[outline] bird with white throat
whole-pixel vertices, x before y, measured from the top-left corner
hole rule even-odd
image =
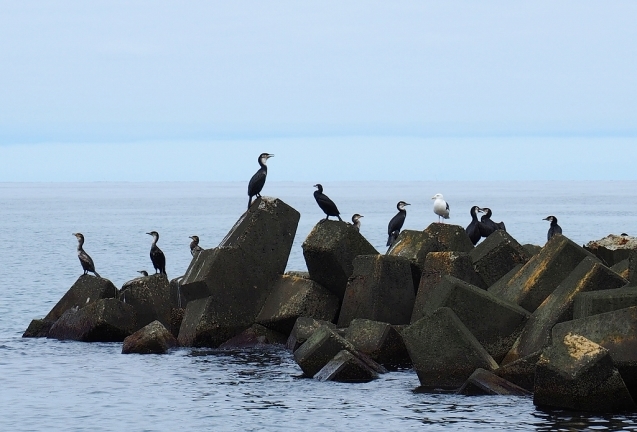
[[[433,206],[433,210],[435,214],[439,216],[439,224],[442,217],[442,223],[444,223],[444,219],[449,219],[450,212],[450,208],[448,203],[444,199],[443,194],[438,193],[431,198],[434,200]]]

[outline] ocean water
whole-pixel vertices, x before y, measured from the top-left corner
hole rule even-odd
[[[596,416],[536,409],[530,398],[498,397],[475,397],[417,393],[418,379],[412,370],[390,373],[368,384],[322,383],[300,377],[301,372],[287,351],[275,347],[264,350],[229,351],[182,348],[162,356],[121,355],[121,344],[89,344],[76,342],[20,338],[32,318],[43,317],[83,272],[76,257],[74,231],[86,235],[85,250],[93,257],[98,272],[118,285],[137,276],[136,270],[153,270],[148,254],[152,238],[144,233],[155,230],[161,234],[159,245],[167,256],[168,277],[181,276],[190,262],[189,235],[200,235],[202,247],[215,247],[247,207],[246,183],[114,183],[46,184],[0,183],[0,276],[3,286],[0,304],[0,431],[71,431],[274,430],[505,430],[637,430],[637,416]],[[363,214],[361,233],[380,251],[384,253],[387,224],[399,199],[411,203],[404,228],[422,230],[438,218],[433,214],[431,196],[442,192],[452,208],[449,222],[465,226],[470,222],[469,209],[473,204],[492,208],[495,221],[505,221],[508,232],[521,243],[544,244],[549,223],[541,219],[555,214],[566,235],[580,245],[612,233],[637,235],[637,182],[513,182],[503,183],[354,182],[324,184],[326,194],[334,200],[348,221],[353,213]],[[314,224],[323,217],[312,196],[312,183],[267,183],[263,195],[276,196],[300,211],[302,216],[288,264],[288,270],[305,270],[301,245]]]

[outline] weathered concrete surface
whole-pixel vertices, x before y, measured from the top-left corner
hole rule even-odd
[[[628,279],[629,279],[631,285],[637,285],[637,251],[631,251],[630,255],[629,256],[629,275]]]
[[[56,321],[49,331],[48,337],[63,340],[73,340],[87,342],[121,342],[134,331],[135,319],[135,312],[132,306],[123,303],[116,299],[109,298],[95,301],[80,309],[69,309]]]
[[[582,411],[606,413],[637,410],[637,408],[620,375],[614,366],[608,350],[580,335],[570,333],[562,337],[554,340],[552,345],[543,352],[537,364],[534,393],[534,404],[538,406]]]
[[[420,277],[423,271],[426,258],[428,253],[433,252],[470,252],[474,247],[464,228],[456,225],[446,224],[432,223],[423,231],[403,230],[396,241],[387,252],[387,255],[396,256],[400,256],[409,259],[412,265],[412,275],[414,279],[414,287],[420,286]]]
[[[117,297],[117,289],[110,280],[90,275],[81,275],[70,289],[64,295],[52,309],[44,318],[45,321],[55,321],[59,318],[68,310],[74,308],[83,308],[88,304],[100,299]]]
[[[318,328],[324,325],[332,329],[336,329],[336,325],[331,322],[316,319],[309,317],[299,317],[295,323],[286,343],[286,348],[293,352],[297,350]]]
[[[285,272],[285,275],[288,276],[297,277],[307,279],[311,279],[309,274],[310,273],[305,271],[301,271],[291,270],[293,271],[289,271]]]
[[[497,364],[494,360],[465,326],[450,308],[439,308],[432,315],[422,318],[405,329],[402,334],[422,387],[429,388],[456,389],[462,386],[476,369],[481,368],[492,371],[497,368]]]
[[[326,326],[320,326],[294,353],[294,359],[307,377],[313,377],[317,373],[334,357],[342,350],[346,350],[354,353],[356,350],[353,344],[337,334],[333,330]]]
[[[542,247],[542,246],[531,244],[524,244],[523,247],[526,251],[529,256],[532,257],[536,255],[541,251]]]
[[[585,318],[590,316],[613,311],[630,307],[637,306],[637,286],[627,286],[621,288],[608,290],[587,292],[578,294],[574,299],[573,308],[573,319]]]
[[[608,266],[612,266],[623,260],[628,259],[632,250],[637,250],[637,237],[610,234],[605,238],[587,243],[583,248],[592,253]]]
[[[263,346],[275,344],[281,345],[285,344],[287,337],[286,335],[265,327],[259,324],[254,324],[244,331],[225,342],[220,345],[219,348],[224,349],[239,349],[263,347]]]
[[[534,386],[536,365],[543,351],[539,351],[526,357],[517,360],[500,367],[494,371],[495,374],[531,392],[533,391]]]
[[[506,364],[541,350],[550,344],[551,330],[555,324],[573,319],[573,303],[575,296],[579,293],[596,290],[605,290],[623,287],[628,282],[598,261],[591,258],[585,258],[561,283],[532,314],[515,344],[502,363]]]
[[[34,338],[47,337],[50,329],[53,325],[55,321],[49,321],[42,319],[33,319],[26,330],[21,337],[26,338]]]
[[[409,261],[405,258],[375,254],[377,255],[362,255],[355,258],[353,262],[353,271],[346,288],[338,321],[339,328],[348,326],[353,319],[360,318],[386,322],[392,324],[405,324],[409,323],[415,300],[414,290]]]
[[[368,382],[378,378],[378,373],[351,352],[347,350],[342,350],[332,359],[318,372],[313,376],[320,381],[353,382]]]
[[[275,283],[271,293],[256,319],[257,323],[282,333],[289,335],[295,323],[299,317],[310,317],[320,320],[335,321],[340,305],[339,298],[313,280],[288,275],[284,275],[279,277]]]
[[[170,284],[170,303],[172,308],[178,308],[182,309],[186,307],[186,302],[183,298],[181,291],[181,287],[184,277],[185,276],[181,276],[170,280],[169,286]]]
[[[169,330],[170,330],[171,334],[177,338],[178,336],[185,312],[185,308],[171,308],[171,322]]]
[[[391,370],[406,367],[410,367],[412,363],[402,337],[394,326],[387,323],[363,319],[353,319],[345,333],[345,339],[351,342],[358,351],[365,354],[378,363]]]
[[[619,371],[634,397],[637,393],[637,306],[627,308],[561,323],[554,326],[552,332],[552,340],[562,340],[569,333],[580,335],[608,349],[615,365]]]
[[[503,290],[506,289],[506,286],[513,277],[522,269],[523,265],[519,264],[512,269],[496,282],[486,290],[496,295]]]
[[[630,276],[629,260],[625,259],[617,263],[611,267],[611,269],[622,277],[628,280]]]
[[[188,267],[181,285],[181,289],[184,300],[188,302],[212,296],[215,300],[217,316],[224,314],[226,320],[234,320],[236,326],[244,325],[247,327],[253,323],[268,297],[276,278],[284,273],[296,231],[300,215],[297,211],[278,199],[263,197],[255,201],[248,211],[244,213],[217,248],[204,250],[195,256]]]
[[[247,323],[241,318],[236,319],[225,311],[219,312],[219,306],[215,299],[211,297],[190,301],[187,305],[179,332],[178,339],[179,345],[187,347],[209,347],[216,348],[222,343],[237,335],[249,327],[253,323]],[[208,250],[203,250],[199,255],[205,254]]]
[[[177,346],[178,344],[176,339],[161,322],[156,320],[147,325],[124,339],[122,350],[122,354],[164,354],[170,349]]]
[[[305,260],[311,278],[337,296],[341,301],[344,295],[348,279],[354,270],[353,261],[357,255],[373,255],[379,253],[358,231],[351,229],[346,222],[328,220],[317,224],[312,230],[302,245]]]
[[[480,288],[486,288],[486,285],[482,279],[476,272],[469,254],[462,252],[430,252],[425,259],[421,277],[412,313],[411,322],[415,321],[414,316],[414,311],[419,311],[426,307],[426,301],[431,292],[441,280],[443,276],[450,275]],[[423,316],[417,316],[418,319]]]
[[[530,314],[522,308],[492,295],[488,292],[451,276],[444,276],[441,281],[422,302],[423,306],[420,310],[415,310],[411,320],[415,322],[425,316],[431,315],[437,308],[446,307],[452,309],[460,320],[493,358],[497,362],[501,361],[514,344]]]
[[[489,371],[479,368],[474,372],[460,389],[457,394],[469,396],[490,395],[513,396],[531,396],[532,393],[524,389]]]
[[[138,278],[128,282],[125,288],[120,292],[118,297],[120,301],[130,305],[134,308],[136,316],[136,321],[135,330],[139,330],[148,324],[156,320],[160,321],[166,328],[170,328],[171,324],[171,287],[165,274],[154,274],[149,276]]]
[[[487,287],[493,285],[510,271],[518,265],[525,264],[529,261],[530,256],[522,246],[509,234],[503,230],[497,230],[471,251],[469,255],[477,272],[486,283]]]
[[[563,235],[553,237],[542,249],[542,251],[530,259],[528,263],[500,290],[490,290],[491,293],[511,302],[516,303],[530,312],[534,311],[549,295],[577,266],[585,257],[595,257]]]

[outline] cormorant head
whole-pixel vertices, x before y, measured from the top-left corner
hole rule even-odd
[[[148,272],[144,270],[140,270],[142,271],[136,271],[139,273],[143,276],[148,276]]]
[[[434,195],[431,199],[433,200],[440,199],[444,199],[442,194],[438,193]]]
[[[315,184],[313,187],[317,188],[320,193],[324,192],[323,191],[323,188],[321,184]]]
[[[485,209],[482,209],[478,206],[473,206],[470,211],[471,214],[478,213],[482,213],[484,212],[483,210]]]
[[[399,210],[404,210],[405,206],[411,205],[410,204],[403,201],[399,201],[397,204],[398,211]]]
[[[158,232],[154,231],[152,231],[145,234],[151,235],[155,240],[157,240],[159,239],[159,235]]]
[[[268,159],[274,156],[274,154],[262,153],[261,155],[260,153],[259,160],[258,158],[260,164],[266,165]]]
[[[79,233],[73,233],[73,235],[79,240],[77,241],[84,242],[84,238],[83,234]]]
[[[358,214],[354,214],[352,217],[352,221],[353,223],[357,223],[358,222],[360,218],[365,217],[362,215]]]
[[[492,214],[492,212],[490,208],[482,208],[482,213],[485,213],[489,218]]]
[[[549,216],[545,218],[542,220],[550,221],[552,223],[557,223],[557,218],[554,216]]]
[[[198,243],[199,241],[199,237],[195,235],[193,236],[188,237],[191,238],[194,242]]]

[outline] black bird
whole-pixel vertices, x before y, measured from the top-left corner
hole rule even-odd
[[[252,203],[252,197],[255,196],[259,199],[261,197],[260,193],[265,183],[267,174],[267,160],[275,155],[272,154],[263,153],[258,157],[258,162],[261,168],[254,174],[249,183],[248,188],[249,201],[248,208],[249,209]]]
[[[80,262],[84,271],[84,276],[89,272],[93,273],[97,277],[101,277],[95,270],[94,262],[90,256],[83,250],[84,238],[83,234],[79,233],[72,233],[77,238],[78,242],[77,251]]]
[[[191,238],[192,242],[190,243],[190,247],[191,255],[193,256],[197,253],[203,251],[203,248],[199,246],[199,237],[195,235],[196,236],[192,236],[188,237]]]
[[[396,206],[398,210],[398,212],[390,221],[388,225],[388,238],[386,246],[391,247],[397,238],[403,225],[406,218],[406,213],[405,206],[411,205],[403,201],[399,201]]]
[[[317,203],[326,215],[326,217],[323,222],[328,220],[330,216],[336,216],[341,222],[340,212],[333,201],[327,196],[323,192],[323,188],[321,184],[317,184],[313,186],[319,189],[313,193],[314,196]]]
[[[153,242],[150,251],[150,257],[156,273],[159,271],[160,274],[166,274],[165,266],[166,262],[165,255],[157,245],[159,239],[159,235],[156,231],[152,231],[146,234],[153,236]]]
[[[472,219],[470,223],[466,228],[466,232],[473,244],[476,245],[479,241],[482,236],[481,235],[480,228],[481,222],[478,220],[477,215],[478,212],[482,212],[482,209],[477,206],[473,206],[470,210],[470,214]]]
[[[360,232],[361,225],[360,218],[365,217],[362,215],[358,214],[354,214],[352,217],[352,224],[353,228]]]
[[[550,227],[547,234],[547,240],[549,240],[554,236],[558,234],[562,235],[562,229],[558,224],[558,219],[554,216],[547,216],[549,217],[543,219],[551,222]]]
[[[144,270],[140,270],[142,271],[136,271],[142,275],[142,277],[146,277],[148,276],[148,272]]]
[[[480,232],[482,237],[487,237],[497,230],[502,230],[507,231],[503,222],[496,223],[491,219],[492,213],[491,208],[482,208],[481,211],[485,214],[481,217]]]

